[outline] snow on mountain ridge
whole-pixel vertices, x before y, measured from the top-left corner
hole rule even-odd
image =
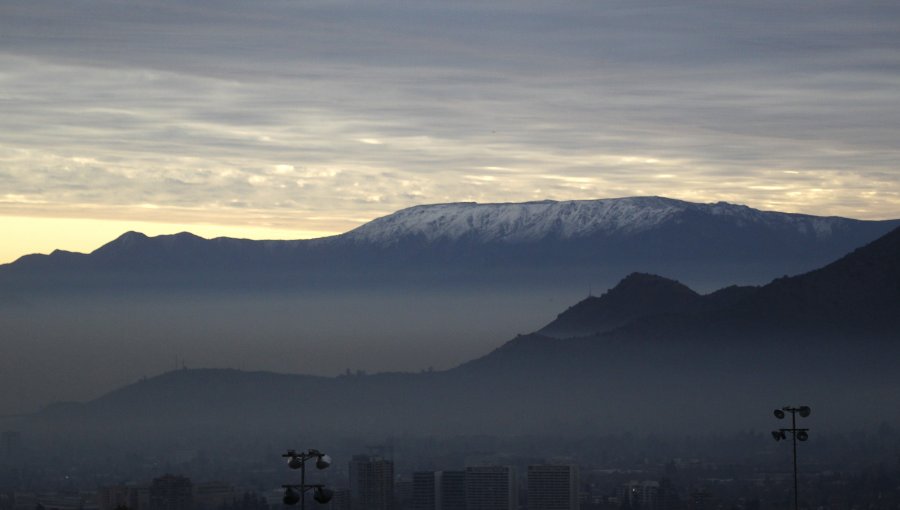
[[[785,226],[796,229],[800,234],[812,234],[819,238],[825,238],[832,235],[836,226],[847,221],[854,221],[847,218],[837,217],[825,217],[773,211],[764,211],[751,208],[745,205],[738,205],[725,202],[718,202],[707,206],[711,214],[716,215],[739,217],[738,225],[745,221],[773,226]],[[697,206],[705,206],[705,204],[691,204]]]
[[[844,218],[822,217],[757,210],[746,206],[720,202],[707,204],[695,203],[660,197],[631,197],[611,199],[482,204],[469,202],[414,206],[374,220],[341,236],[353,241],[380,244],[391,244],[406,238],[417,238],[429,242],[467,240],[479,242],[495,242],[514,243],[535,241],[546,238],[573,239],[599,234],[632,234],[649,230],[670,220],[676,220],[680,213],[692,211],[710,215],[733,217],[738,225],[760,224],[772,227],[793,229],[801,233],[824,237],[830,236],[837,223],[851,221]]]
[[[854,220],[836,217],[823,217],[758,210],[745,206],[722,202],[703,204],[652,196],[588,200],[554,201],[550,200],[518,203],[486,203],[464,202],[413,206],[376,219],[344,234],[312,240],[284,241],[263,241],[266,251],[283,251],[304,244],[319,246],[338,240],[385,246],[412,239],[428,242],[442,242],[467,241],[479,243],[525,243],[548,239],[575,239],[593,236],[626,235],[648,231],[668,222],[696,221],[685,217],[685,213],[724,217],[738,227],[754,225],[826,239]],[[219,238],[207,240],[185,232],[151,238],[137,232],[129,232],[94,251],[97,255],[139,249],[148,242],[167,250],[186,244],[207,241],[220,245],[240,243],[239,239]]]
[[[482,242],[529,242],[549,237],[562,238],[579,238],[602,232],[607,233],[619,232],[630,233],[639,232],[654,227],[696,204],[658,197],[635,197],[631,198],[567,201],[548,201],[517,203],[480,204],[472,202],[414,206],[374,220],[345,234],[350,240],[380,244],[389,244],[405,237],[417,237],[431,242],[440,240],[453,241],[465,238]]]

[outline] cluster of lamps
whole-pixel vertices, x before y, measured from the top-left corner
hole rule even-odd
[[[786,440],[789,432],[793,440],[793,470],[794,492],[794,506],[795,510],[799,507],[798,496],[797,441],[807,441],[809,437],[808,428],[797,428],[797,415],[803,418],[808,417],[811,411],[809,406],[791,407],[793,406],[786,406],[779,409],[775,409],[773,414],[779,420],[783,419],[787,416],[786,413],[791,413],[791,428],[782,428],[772,431],[773,438],[777,441]]]
[[[303,452],[298,452],[291,450],[281,456],[287,459],[288,466],[292,469],[301,469],[301,484],[288,484],[281,486],[285,489],[283,500],[284,505],[294,505],[300,502],[301,508],[305,508],[305,493],[313,489],[313,499],[317,502],[323,504],[328,503],[334,495],[333,491],[327,488],[322,484],[305,484],[305,468],[307,460],[316,459],[315,464],[316,468],[320,470],[328,468],[332,461],[329,456],[315,449],[310,449]]]
[[[773,438],[777,441],[786,440],[788,432],[792,433],[795,439],[801,441],[806,441],[809,437],[808,433],[809,429],[796,427],[796,413],[805,418],[809,416],[811,411],[809,406],[803,406],[796,408],[787,406],[780,409],[775,409],[774,412],[775,417],[783,420],[786,416],[785,412],[790,412],[792,415],[792,428],[782,428],[772,431]]]

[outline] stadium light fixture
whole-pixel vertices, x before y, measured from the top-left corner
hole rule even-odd
[[[796,423],[798,414],[804,418],[809,416],[811,411],[809,406],[791,407],[793,406],[786,406],[779,409],[775,409],[773,414],[779,419],[784,419],[787,413],[791,414],[791,428],[782,428],[772,431],[773,438],[777,441],[787,440],[787,433],[791,434],[793,442],[793,470],[794,492],[794,509],[798,510],[799,506],[798,501],[798,479],[797,456],[797,440],[804,442],[809,439],[808,428],[798,428]]]
[[[285,505],[294,505],[300,501],[301,509],[305,509],[305,493],[313,489],[313,497],[316,502],[323,504],[327,503],[332,499],[334,492],[321,484],[305,484],[306,461],[316,458],[315,467],[320,470],[328,468],[332,462],[331,457],[314,448],[306,451],[300,452],[289,450],[281,456],[287,459],[288,466],[292,469],[300,469],[301,475],[301,484],[287,484],[282,486],[285,490],[283,501]]]

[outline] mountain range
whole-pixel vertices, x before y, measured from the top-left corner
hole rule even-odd
[[[436,285],[551,286],[584,289],[586,281],[605,288],[623,275],[635,271],[664,274],[707,291],[729,283],[760,284],[779,276],[811,270],[899,226],[900,220],[870,221],[770,212],[726,203],[700,204],[658,197],[635,197],[617,199],[490,204],[464,203],[415,206],[374,220],[344,234],[320,239],[291,241],[256,241],[227,238],[204,239],[188,233],[151,237],[132,231],[88,254],[56,251],[48,255],[29,255],[0,268],[0,291],[7,293],[81,289],[139,290],[144,289],[309,289],[346,287],[377,288],[384,286],[432,287]]]
[[[518,336],[488,354],[446,371],[319,377],[225,370],[178,370],[132,384],[87,403],[51,408],[35,417],[38,428],[61,422],[76,437],[103,429],[104,439],[193,435],[208,441],[243,434],[268,436],[354,434],[364,437],[408,433],[578,434],[630,430],[659,434],[733,430],[771,426],[770,409],[786,403],[812,405],[818,429],[847,430],[860,424],[900,420],[896,399],[900,392],[900,377],[895,366],[900,350],[900,228],[818,269],[758,286],[729,287],[702,296],[675,280],[644,273],[631,274],[600,297],[589,297],[566,310],[536,333]],[[320,420],[305,417],[313,410]]]

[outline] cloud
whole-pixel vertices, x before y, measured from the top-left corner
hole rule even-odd
[[[726,200],[792,211],[876,218],[900,216],[900,175],[896,171],[900,133],[900,8],[886,4],[827,2],[810,5],[757,2],[744,4],[471,2],[422,2],[415,5],[273,2],[264,6],[228,1],[215,6],[146,1],[137,4],[89,0],[83,3],[42,0],[4,7],[0,22],[0,133],[0,184],[5,195],[19,198],[4,202],[4,211],[24,214],[42,203],[64,215],[103,210],[110,215],[148,203],[147,219],[175,218],[190,209],[229,223],[235,209],[264,211],[282,225],[299,225],[312,217],[369,218],[417,203],[464,200],[495,201],[585,198],[653,194],[703,201]]]

